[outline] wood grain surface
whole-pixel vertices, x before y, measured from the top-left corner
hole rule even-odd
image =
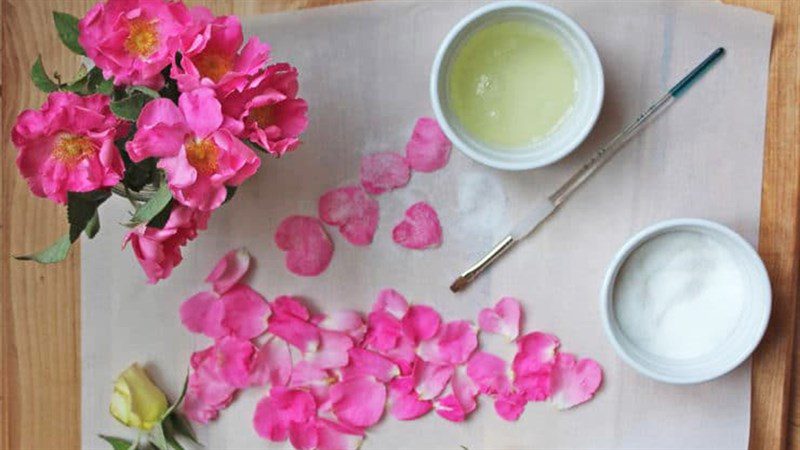
[[[65,211],[46,200],[34,198],[14,166],[15,151],[8,140],[14,119],[20,110],[38,106],[45,98],[30,82],[27,72],[40,53],[47,69],[69,75],[76,69],[77,59],[60,43],[52,25],[51,10],[61,10],[81,17],[95,1],[85,0],[1,0],[0,9],[2,19],[0,81],[2,85],[0,120],[3,132],[0,161],[0,335],[0,449],[80,449],[80,255],[77,247],[62,264],[44,266],[13,261],[9,256],[44,247],[66,231]],[[768,333],[754,357],[751,449],[800,449],[800,358],[792,358],[800,349],[800,337],[795,337],[800,243],[800,96],[800,33],[800,0],[730,0],[726,2],[755,8],[775,15],[776,24],[771,63],[759,251],[767,266],[774,289],[773,314]],[[219,0],[202,2],[216,13],[244,15],[317,6],[340,1],[266,0]]]

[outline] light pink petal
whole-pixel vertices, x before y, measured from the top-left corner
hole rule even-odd
[[[323,272],[328,267],[333,255],[333,245],[329,237],[320,223],[316,218],[304,216],[289,216],[281,222],[276,232],[274,239],[277,246],[286,253],[285,258],[285,263],[288,270],[300,276],[316,276]]]
[[[480,311],[478,321],[481,330],[506,336],[509,340],[513,340],[518,336],[521,317],[521,308],[519,303],[516,299],[509,297],[504,297],[492,308],[486,308]]]
[[[400,374],[398,366],[389,359],[374,352],[359,347],[355,347],[349,350],[349,362],[347,366],[342,368],[341,373],[343,379],[363,376],[367,375],[385,383]]]
[[[342,367],[348,364],[349,357],[348,352],[353,346],[352,338],[343,333],[326,330],[319,330],[320,344],[316,351],[310,352],[306,355],[306,360],[310,363],[315,365],[323,369],[330,369]]]
[[[369,376],[362,376],[341,381],[331,387],[330,394],[333,408],[333,412],[340,421],[347,425],[358,427],[369,427],[378,422],[383,414],[386,398],[386,387],[380,382]]]
[[[215,344],[216,354],[216,358],[219,366],[219,370],[224,380],[232,386],[239,388],[243,388],[249,386],[250,372],[250,368],[255,355],[256,349],[250,341],[238,339],[233,337],[226,337],[221,339]]]
[[[374,305],[373,306],[372,311],[383,311],[388,313],[398,319],[402,319],[408,311],[409,307],[408,303],[404,296],[395,290],[386,288],[380,291]]]
[[[394,152],[380,152],[364,155],[361,160],[360,173],[361,183],[368,194],[377,195],[404,186],[409,182],[410,176],[410,167],[403,156]]]
[[[220,104],[213,90],[205,87],[196,89],[190,92],[186,92],[181,95],[178,101],[179,107],[184,116],[189,127],[198,138],[204,138],[214,131],[220,128],[223,121],[223,117]]]
[[[201,333],[213,338],[217,338],[221,337],[226,333],[222,325],[222,321],[224,314],[224,307],[222,303],[215,294],[208,292],[201,292],[189,298],[182,303],[179,312],[182,324],[189,330],[195,333]]]
[[[212,283],[215,292],[219,294],[223,294],[242,279],[248,271],[251,261],[251,257],[245,248],[241,248],[229,252],[221,258],[210,274],[206,277],[205,282]]]
[[[556,351],[559,345],[559,341],[556,336],[539,332],[533,332],[522,336],[517,340],[518,350],[514,358],[512,365],[512,369],[517,377],[540,371],[544,368],[552,367],[555,360]]]
[[[527,400],[524,394],[517,392],[510,392],[499,395],[495,400],[494,404],[495,410],[500,417],[508,421],[516,421],[524,411]]]
[[[181,405],[181,409],[187,418],[196,423],[207,424],[218,417],[219,409],[216,407],[203,402],[193,390],[188,390]]]
[[[505,361],[494,355],[484,352],[478,351],[470,359],[467,365],[467,373],[483,394],[494,395],[506,392],[511,388]]]
[[[560,409],[567,409],[587,401],[591,399],[602,383],[602,369],[596,361],[588,358],[578,360],[574,355],[567,353],[561,353],[556,356],[556,360],[552,374],[552,402]]]
[[[477,333],[475,328],[469,321],[453,321],[445,324],[434,338],[421,343],[418,348],[418,354],[423,360],[434,363],[455,365],[465,363],[477,347]]]
[[[439,246],[442,242],[442,231],[438,216],[436,212],[430,205],[425,202],[418,202],[406,210],[404,219],[394,227],[392,233],[393,241],[402,246],[411,249],[425,249]]]
[[[322,387],[326,387],[330,385],[332,381],[331,375],[328,371],[306,361],[302,359],[293,366],[289,384],[290,387],[300,387],[305,388]]]
[[[360,446],[363,439],[363,432],[356,428],[347,426],[325,419],[319,419],[317,422],[318,446],[318,450],[357,450]]]
[[[259,348],[253,361],[250,377],[250,385],[263,386],[267,384],[271,386],[287,386],[292,372],[292,358],[288,346],[285,341],[276,337],[272,337]]]
[[[286,440],[289,434],[289,428],[292,423],[302,423],[311,420],[316,414],[316,404],[312,395],[306,391],[302,390],[279,387],[273,387],[268,396],[262,399],[257,405],[253,420],[254,427],[259,436],[274,442],[281,442]]]
[[[463,366],[458,366],[456,369],[451,380],[451,388],[453,394],[461,406],[466,416],[467,415],[474,411],[477,406],[476,398],[479,392],[479,390],[477,386],[466,373]]]
[[[269,317],[267,330],[271,333],[283,339],[303,352],[312,352],[316,351],[320,343],[320,338],[319,329],[314,325],[293,316],[273,314]]]
[[[413,389],[413,381],[410,377],[406,377],[410,383],[397,379],[393,380],[389,385],[389,390],[390,414],[399,420],[412,420],[421,417],[430,411],[433,407],[433,402],[426,400],[420,400],[418,394]]]
[[[232,335],[244,339],[252,339],[264,333],[267,328],[267,321],[270,316],[270,309],[266,300],[257,292],[248,286],[239,284],[235,286],[226,292],[221,299],[225,313],[222,323],[223,327]]]
[[[444,134],[438,124],[433,118],[423,117],[416,122],[415,127],[410,140],[406,146],[406,159],[413,170],[424,172],[432,172],[442,168],[447,164],[451,148],[451,143]]]
[[[421,400],[432,400],[440,395],[449,382],[454,372],[453,366],[428,363],[421,360],[418,360],[414,367],[413,376],[415,383],[415,389]]]
[[[402,319],[403,330],[406,335],[416,343],[421,341],[430,339],[437,334],[441,323],[441,317],[433,308],[423,305],[414,305],[409,308],[407,313]]]
[[[361,246],[369,245],[372,241],[378,225],[379,215],[379,205],[376,200],[368,196],[364,190],[357,186],[346,186],[330,190],[320,197],[318,205],[318,212],[321,220],[330,225],[337,226],[347,241],[354,245]]]
[[[331,313],[324,317],[318,324],[319,328],[335,331],[343,332],[349,335],[357,343],[362,340],[366,332],[367,327],[361,314],[355,311],[349,310],[340,310]]]

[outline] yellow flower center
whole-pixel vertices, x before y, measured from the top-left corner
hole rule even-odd
[[[269,126],[274,124],[274,110],[273,105],[265,105],[252,109],[248,114],[249,118],[254,122],[258,124],[259,128],[266,128]]]
[[[124,46],[127,51],[140,57],[145,58],[153,54],[157,49],[159,42],[159,38],[155,21],[142,18],[133,19],[129,24],[129,34],[124,43]]]
[[[208,78],[214,81],[215,83],[220,81],[222,77],[230,71],[232,64],[232,57],[229,55],[224,55],[211,52],[207,53],[203,52],[193,59],[194,63],[202,77]]]
[[[58,138],[52,153],[53,157],[68,165],[74,165],[84,158],[91,156],[96,153],[97,149],[94,143],[88,137],[65,134]]]
[[[187,158],[190,164],[202,175],[209,175],[215,172],[218,167],[218,161],[219,149],[212,139],[204,139],[200,140],[192,140],[185,143]]]

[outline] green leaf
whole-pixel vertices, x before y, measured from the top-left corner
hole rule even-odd
[[[159,422],[154,425],[150,432],[150,442],[154,445],[160,450],[171,450],[166,438],[164,431],[163,425]]]
[[[127,450],[133,446],[134,442],[130,441],[117,437],[103,435],[99,435],[99,437],[104,440],[110,444],[113,450]]]
[[[152,99],[151,97],[140,92],[133,92],[130,96],[111,102],[110,107],[113,113],[120,118],[131,121],[136,121],[144,105]]]
[[[159,92],[155,91],[155,90],[145,86],[132,86],[127,89],[130,93],[139,92],[152,98],[153,99],[159,98],[160,96]]]
[[[177,412],[173,412],[168,419],[175,433],[179,435],[187,438],[194,443],[198,445],[202,445],[198,440],[190,424],[183,415]]]
[[[165,209],[172,199],[172,194],[166,182],[162,182],[154,196],[151,198],[143,205],[136,210],[128,226],[134,227],[144,223],[148,223],[158,215],[161,211]]]
[[[97,212],[97,208],[106,200],[111,196],[110,190],[96,190],[90,192],[82,193],[68,192],[67,199],[67,209],[68,221],[70,225],[69,238],[73,243],[87,227]]]
[[[253,150],[265,153],[269,153],[265,148],[247,139],[241,139],[242,142]]]
[[[226,197],[222,204],[224,204],[230,201],[235,195],[238,189],[238,186],[230,186],[226,185]]]
[[[88,223],[84,231],[88,238],[92,239],[96,236],[100,229],[99,212],[96,211],[94,216],[92,218]]]
[[[13,257],[18,260],[33,261],[45,264],[56,263],[64,260],[68,255],[72,242],[69,237],[69,234],[66,234],[49,247],[33,254]]]
[[[41,60],[41,56],[40,54],[31,69],[30,76],[35,86],[42,91],[46,93],[57,91],[59,88],[58,84],[56,83],[49,77],[44,68]]]
[[[79,19],[71,14],[61,12],[53,11],[53,16],[56,28],[60,39],[71,51],[80,55],[87,55],[78,41],[79,32],[78,25]]]
[[[182,388],[181,392],[178,399],[166,410],[161,419],[162,421],[170,416],[180,404],[183,400],[186,394],[188,386],[188,374],[187,372]]]
[[[148,227],[154,228],[163,229],[168,221],[174,206],[176,202],[172,201],[167,204],[168,205],[151,220],[147,224]]]

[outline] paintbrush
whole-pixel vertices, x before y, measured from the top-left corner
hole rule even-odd
[[[514,227],[509,234],[498,243],[483,257],[460,275],[450,286],[451,291],[456,292],[463,290],[485,270],[517,243],[529,235],[536,229],[562,205],[569,196],[609,160],[658,113],[666,108],[676,99],[688,90],[690,86],[724,54],[724,48],[720,47],[714,51],[666,93],[652,104],[634,120],[626,126],[605,145],[595,152],[585,164],[558,189],[545,199],[537,202],[529,214]]]

